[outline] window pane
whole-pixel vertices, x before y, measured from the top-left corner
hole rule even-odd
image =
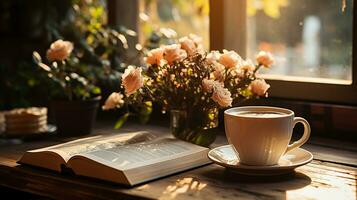
[[[248,56],[251,57],[259,50],[271,51],[276,56],[276,63],[273,68],[261,72],[266,74],[275,75],[312,77],[345,80],[344,83],[351,83],[352,77],[352,21],[353,15],[352,0],[247,0],[248,6]]]
[[[176,31],[178,37],[186,36],[190,33],[193,33],[203,38],[204,44],[207,49],[209,46],[209,0],[192,0],[188,1],[174,0],[140,0],[140,34],[142,42],[146,40],[151,35],[152,31],[158,31],[162,28],[170,28]]]

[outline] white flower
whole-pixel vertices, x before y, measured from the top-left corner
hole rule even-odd
[[[73,43],[69,42],[70,41],[57,40],[51,44],[50,49],[47,50],[47,54],[46,55],[49,61],[62,61],[68,58],[71,53],[73,49]]]
[[[143,80],[142,73],[141,75],[142,69],[140,68],[136,68],[132,66],[129,66],[124,72],[124,73],[122,76],[122,85],[124,86],[126,95],[129,96],[134,93],[140,88],[143,86]]]
[[[121,94],[116,92],[113,92],[107,99],[105,102],[105,103],[102,107],[103,110],[108,110],[121,107],[124,103],[123,97],[125,97]]]
[[[218,61],[221,55],[219,51],[211,51],[211,52],[207,54],[206,59],[209,64],[212,64]]]

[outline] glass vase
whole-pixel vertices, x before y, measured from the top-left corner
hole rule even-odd
[[[186,110],[170,110],[170,126],[172,134],[177,138],[188,142],[207,147],[215,141],[218,124],[218,108],[215,108],[206,110],[201,110],[193,109],[191,112]]]

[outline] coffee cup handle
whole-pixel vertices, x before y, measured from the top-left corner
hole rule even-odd
[[[288,145],[287,149],[285,153],[286,153],[301,146],[305,143],[306,143],[310,136],[311,130],[309,123],[303,118],[299,117],[295,117],[293,122],[294,126],[294,128],[297,123],[302,123],[304,127],[304,131],[303,135],[299,140],[292,143],[293,144]]]

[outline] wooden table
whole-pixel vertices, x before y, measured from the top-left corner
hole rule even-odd
[[[312,152],[315,159],[310,163],[297,169],[295,174],[286,176],[263,178],[240,176],[231,172],[220,166],[213,164],[167,177],[131,188],[127,188],[111,183],[85,178],[59,174],[41,169],[19,165],[15,163],[26,150],[43,147],[67,141],[56,137],[51,137],[44,140],[25,142],[14,140],[0,140],[0,186],[56,199],[82,199],[86,198],[105,199],[201,199],[207,200],[212,199],[314,199],[357,199],[356,187],[357,175],[357,145],[353,144],[331,142],[327,140],[313,139],[304,148]],[[167,129],[153,126],[128,126],[120,131],[133,130],[151,130],[167,132]],[[112,132],[109,126],[108,129],[100,128],[97,132]],[[218,143],[224,143],[224,136],[218,137]]]

